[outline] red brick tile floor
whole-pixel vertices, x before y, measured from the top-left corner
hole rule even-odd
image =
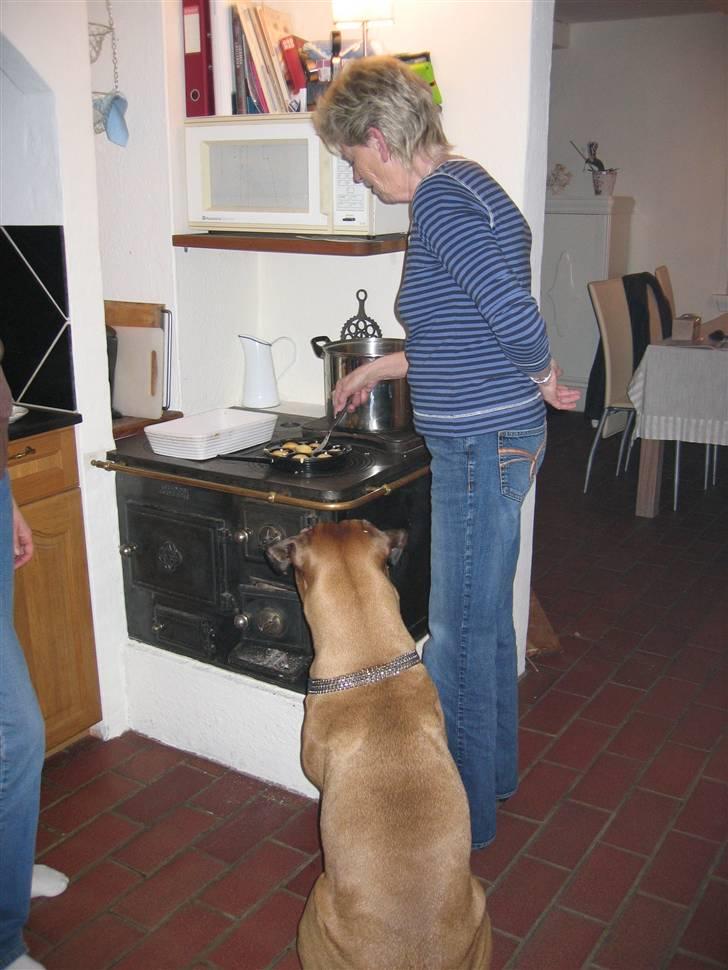
[[[672,449],[666,449],[663,510],[654,521],[634,518],[637,460],[625,476],[615,479],[616,440],[601,444],[588,496],[580,491],[592,432],[578,415],[554,415],[549,420],[550,446],[537,494],[533,584],[563,642],[563,653],[531,664],[521,682],[521,785],[516,795],[499,809],[499,834],[493,846],[472,856],[473,869],[487,889],[494,930],[494,970],[707,970],[728,965],[728,463],[723,449],[722,485],[702,491],[702,448],[684,445],[680,510],[671,511]],[[296,970],[295,931],[307,894],[321,867],[315,802],[130,732],[106,743],[89,738],[49,759],[44,773],[37,859],[69,874],[72,882],[62,897],[34,902],[27,936],[32,955],[53,970]]]

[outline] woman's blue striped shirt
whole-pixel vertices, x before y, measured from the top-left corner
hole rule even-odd
[[[406,331],[406,352],[416,431],[424,435],[457,436],[541,425],[545,407],[539,390],[527,375],[542,371],[551,359],[544,322],[530,293],[530,230],[522,214],[497,182],[476,162],[456,159],[444,163],[418,185],[413,198],[409,242],[397,305],[398,315]]]

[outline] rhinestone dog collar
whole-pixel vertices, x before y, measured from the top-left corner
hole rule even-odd
[[[395,676],[420,663],[420,658],[416,650],[398,656],[393,660],[381,665],[368,667],[358,671],[331,678],[322,679],[310,678],[308,682],[308,694],[324,694],[351,689],[359,686],[370,685]]]

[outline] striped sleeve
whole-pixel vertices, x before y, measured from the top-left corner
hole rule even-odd
[[[508,205],[503,205],[497,194],[490,203],[477,196],[467,184],[452,174],[443,172],[427,180],[420,187],[413,205],[413,220],[417,223],[423,242],[440,262],[458,286],[475,304],[483,318],[483,327],[489,327],[506,357],[524,373],[537,373],[549,364],[550,354],[544,323],[535,301],[530,294],[530,266],[520,267],[521,279],[514,270],[522,253],[529,250],[530,232],[517,207],[499,190]]]

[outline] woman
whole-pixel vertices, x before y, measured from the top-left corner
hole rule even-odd
[[[39,810],[40,781],[45,747],[44,724],[23,653],[13,626],[13,571],[29,561],[33,553],[32,533],[11,495],[7,465],[8,421],[12,407],[10,391],[0,367],[0,970],[43,970],[42,965],[28,955],[22,934],[29,912],[31,896],[56,896],[66,888],[68,878],[50,867],[33,865]]]
[[[358,408],[380,380],[408,377],[417,432],[423,435],[432,458],[432,572],[428,636],[423,659],[440,693],[451,752],[460,771],[470,803],[473,848],[482,848],[494,840],[496,803],[511,796],[517,787],[517,665],[512,592],[520,542],[520,507],[543,459],[546,432],[544,400],[556,408],[574,409],[579,393],[559,385],[557,365],[551,360],[544,323],[530,292],[530,231],[520,212],[500,186],[476,163],[453,155],[428,89],[405,65],[391,57],[372,57],[353,62],[331,86],[313,116],[321,140],[351,164],[355,182],[363,182],[385,203],[411,202],[411,227],[397,310],[406,332],[405,350],[361,366],[338,383],[333,394],[334,410]]]

